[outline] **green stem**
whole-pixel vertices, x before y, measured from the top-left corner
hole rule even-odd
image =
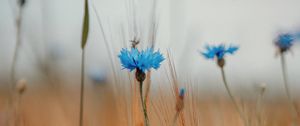
[[[83,126],[83,115],[84,99],[84,74],[85,58],[85,49],[83,49],[82,52],[81,67],[81,80],[80,95],[80,110],[79,117],[80,115],[79,122],[79,126]]]
[[[235,107],[243,121],[245,125],[246,126],[248,126],[248,124],[246,120],[246,118],[244,114],[239,107],[239,106],[236,100],[235,100],[233,95],[229,87],[226,79],[225,72],[223,67],[219,67],[221,68],[222,78],[226,89],[228,94],[229,94],[231,100],[234,104]]]
[[[296,106],[294,106],[292,96],[291,96],[289,87],[288,82],[287,75],[286,62],[284,54],[281,53],[281,63],[283,78],[284,82],[285,90],[288,100],[289,104],[289,108],[292,113],[293,123],[292,125],[295,126],[297,122],[296,123],[297,117]]]
[[[139,87],[140,91],[140,96],[143,110],[145,125],[145,126],[149,126],[149,121],[147,111],[146,104],[143,97],[143,82],[140,82],[140,86],[139,84],[140,88]]]

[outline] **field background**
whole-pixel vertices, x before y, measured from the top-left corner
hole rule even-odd
[[[272,43],[277,34],[283,32],[295,32],[300,30],[299,0],[173,0],[159,0],[155,2],[147,0],[90,0],[91,29],[86,50],[86,93],[84,122],[89,126],[132,125],[140,125],[139,108],[137,104],[134,79],[129,72],[121,68],[117,56],[121,48],[130,47],[130,40],[137,36],[141,41],[138,48],[142,49],[153,45],[167,57],[168,51],[172,56],[171,60],[176,68],[178,87],[187,87],[187,95],[185,101],[184,115],[186,126],[242,126],[241,120],[229,100],[223,85],[220,72],[213,61],[206,61],[199,53],[206,44],[227,43],[232,43],[240,46],[240,50],[233,56],[228,56],[225,69],[231,89],[236,97],[248,113],[250,119],[254,126],[259,113],[266,126],[289,126],[291,120],[283,87],[283,82],[279,59],[276,55],[276,49]],[[17,80],[26,79],[26,90],[21,97],[19,103],[21,126],[73,126],[78,124],[80,72],[80,65],[81,51],[80,46],[83,9],[83,0],[28,0],[23,12],[20,53],[17,64]],[[0,0],[0,126],[6,126],[6,121],[11,115],[7,101],[9,97],[10,71],[16,38],[16,29],[14,20],[19,11],[14,0]],[[158,71],[151,71],[150,119],[153,126],[170,125],[175,112],[175,99],[173,91],[172,73],[169,62],[166,60]],[[295,45],[287,57],[288,77],[292,94],[297,102],[299,98],[300,85],[299,72],[300,54],[299,45]],[[261,83],[265,83],[266,90],[263,95],[261,112],[256,108]]]

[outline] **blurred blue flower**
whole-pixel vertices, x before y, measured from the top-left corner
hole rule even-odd
[[[90,70],[88,72],[88,76],[94,83],[98,84],[105,83],[107,80],[107,74],[105,70],[93,67],[94,68],[90,68]]]
[[[281,34],[277,37],[275,41],[275,45],[279,48],[281,52],[284,52],[288,50],[292,47],[294,42],[295,42],[295,38],[296,39],[294,35],[287,33],[283,34]]]
[[[52,58],[54,60],[60,60],[64,58],[66,54],[65,53],[65,49],[64,45],[52,42],[52,44],[51,42],[48,46],[47,44],[47,53],[49,53],[50,58]]]
[[[220,60],[221,59],[223,59],[225,55],[225,54],[230,53],[228,54],[232,54],[240,48],[237,46],[229,45],[231,46],[227,47],[223,44],[221,44],[217,46],[213,45],[206,45],[206,52],[202,52],[202,54],[205,58],[210,59],[214,59],[215,57]]]
[[[123,67],[131,71],[135,69],[139,69],[140,70],[143,72],[145,72],[151,69],[151,68],[156,69],[160,68],[160,64],[164,59],[163,55],[158,51],[156,52],[154,52],[153,48],[147,48],[147,49],[140,52],[135,48],[131,48],[131,50],[128,50],[123,48],[120,52],[119,56],[118,56],[120,60]]]
[[[179,92],[179,97],[183,98],[185,93],[185,88],[181,88]]]

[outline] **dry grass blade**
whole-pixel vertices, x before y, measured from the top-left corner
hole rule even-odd
[[[179,95],[179,91],[178,80],[176,71],[175,66],[170,50],[168,50],[167,53],[168,59],[167,57],[168,61],[168,64],[170,71],[172,79],[173,89],[173,93],[175,94],[175,98],[177,102],[180,101]],[[179,117],[180,124],[181,126],[185,126],[185,120],[184,115],[182,111],[182,110],[178,111],[177,111],[174,117],[173,121],[176,121],[176,118]],[[176,123],[174,122],[173,122],[174,124]]]

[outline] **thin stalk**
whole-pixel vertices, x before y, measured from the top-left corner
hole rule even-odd
[[[17,99],[16,97],[17,100],[15,101],[17,101],[15,110],[16,112],[16,116],[15,119],[16,117],[15,121],[16,119],[15,125],[17,126],[21,126],[22,124],[22,115],[20,114],[23,114],[19,111],[21,111],[22,94],[17,94]]]
[[[257,118],[256,126],[263,126],[262,121],[262,102],[265,90],[264,88],[266,87],[262,87],[262,89],[260,89],[259,95],[258,95],[256,103],[256,120]]]
[[[84,71],[85,65],[85,49],[83,49],[82,52],[81,67],[81,80],[80,95],[80,110],[79,117],[80,115],[79,122],[79,126],[83,126],[83,115],[84,99],[84,78],[85,80],[84,75],[84,73],[85,69]]]
[[[21,44],[21,30],[22,16],[22,12],[23,8],[21,6],[19,9],[18,15],[16,19],[16,43],[15,48],[13,54],[12,64],[11,69],[11,73],[10,77],[11,77],[12,86],[11,87],[13,91],[15,87],[16,78],[15,80],[15,71],[18,57],[19,53],[19,49]]]
[[[293,121],[292,124],[294,126],[298,123],[296,121],[297,119],[298,114],[297,116],[296,106],[294,106],[292,97],[290,93],[289,84],[288,86],[287,71],[286,64],[285,55],[281,53],[280,58],[281,56],[281,62],[282,72],[284,83],[285,90],[288,100],[289,104],[289,108],[292,114]]]
[[[247,122],[244,114],[239,107],[239,106],[236,100],[235,100],[233,95],[229,87],[226,79],[225,72],[223,67],[221,67],[222,78],[226,89],[228,94],[229,94],[230,98],[239,114],[243,121],[245,125],[246,126],[248,126],[248,123]]]
[[[149,101],[150,88],[151,84],[151,71],[148,71],[146,79],[146,83],[145,98],[145,103],[147,109],[149,106],[148,107]]]
[[[140,88],[139,87],[140,92],[140,96],[143,110],[144,117],[144,121],[146,126],[149,126],[149,121],[147,111],[146,104],[143,97],[143,85],[142,87],[143,83],[144,82],[140,82],[140,86],[139,84]]]
[[[11,71],[10,76],[11,83],[10,88],[11,97],[9,99],[9,101],[8,101],[11,106],[15,106],[16,108],[16,105],[15,105],[17,101],[16,95],[17,95],[15,91],[16,85],[16,71],[17,61],[19,53],[19,49],[21,45],[21,32],[22,14],[23,8],[21,5],[19,9],[18,15],[15,21],[16,27],[16,43],[14,49],[12,63],[10,70]],[[13,125],[17,125],[18,121],[16,117],[17,115],[18,117],[18,110],[15,108],[13,108],[13,118],[15,118],[11,121],[13,121]]]

